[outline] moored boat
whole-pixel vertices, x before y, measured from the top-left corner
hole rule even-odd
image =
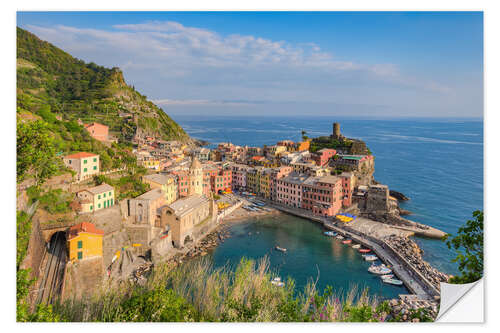
[[[342,243],[345,244],[349,244],[353,241],[350,239],[345,239],[347,240],[343,240]]]
[[[362,253],[367,253],[371,252],[371,250],[369,249],[362,248],[364,249],[359,249],[359,252]]]
[[[337,235],[336,238],[340,240],[344,239],[345,238],[341,235]]]
[[[392,270],[386,267],[384,264],[380,265],[376,265],[372,264],[368,269],[369,272],[375,274],[380,275],[384,275],[392,273]]]
[[[365,261],[374,261],[378,260],[378,257],[375,255],[365,255],[363,256]]]
[[[325,230],[324,235],[331,237],[333,237],[337,235],[332,231],[326,231]]]
[[[285,248],[281,248],[283,247],[276,246],[275,249],[282,252],[287,252],[287,249]]]
[[[385,283],[386,283],[399,286],[403,285],[403,282],[400,280],[392,278],[386,278],[381,280]]]
[[[358,249],[362,246],[359,244],[354,244],[353,243],[352,248],[357,249]]]
[[[381,275],[380,278],[382,279],[393,278],[394,276],[394,274],[384,274],[386,275]]]

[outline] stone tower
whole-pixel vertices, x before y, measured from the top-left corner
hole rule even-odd
[[[333,133],[332,137],[336,139],[341,139],[340,124],[336,122],[334,123],[333,124]]]
[[[193,157],[191,165],[189,171],[189,184],[188,195],[190,196],[196,194],[202,195],[203,193],[203,183],[202,168],[201,164],[197,158]]]

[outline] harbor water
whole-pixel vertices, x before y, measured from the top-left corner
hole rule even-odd
[[[415,119],[371,120],[331,117],[203,117],[173,116],[192,137],[209,141],[212,147],[221,142],[231,142],[238,145],[258,146],[275,144],[279,140],[300,140],[303,129],[310,138],[332,133],[332,121],[340,122],[343,136],[363,139],[375,156],[375,179],[408,196],[411,200],[401,204],[402,208],[409,210],[413,213],[408,218],[440,229],[453,235],[471,217],[474,210],[483,210],[483,120],[443,119]],[[317,265],[320,269],[319,285],[336,284],[345,288],[350,282],[367,283],[376,292],[386,296],[399,292],[396,287],[377,284],[370,285],[370,277],[366,271],[367,263],[361,261],[354,250],[323,236],[318,227],[294,217],[288,217],[281,222],[272,220],[251,221],[232,227],[237,237],[226,242],[214,252],[213,257],[217,264],[222,264],[225,258],[235,262],[242,256],[258,257],[267,253],[274,244],[284,242],[279,246],[290,247],[292,251],[284,257],[273,253],[271,259],[272,267],[279,268],[284,276],[290,275],[303,285],[309,277],[315,279],[318,275]],[[441,240],[414,238],[424,251],[423,258],[440,270],[449,274],[457,274],[457,266],[452,261],[454,254]],[[261,237],[246,235],[257,231],[261,231]],[[303,228],[308,228],[309,232],[304,232]]]

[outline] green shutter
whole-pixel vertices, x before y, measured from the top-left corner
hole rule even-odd
[[[113,205],[113,199],[111,199],[111,205]]]
[[[97,166],[93,166],[93,170],[96,170],[97,168]]]
[[[87,172],[87,168],[84,168],[84,172]]]
[[[93,158],[93,162],[96,162],[97,160],[97,158]]]
[[[77,254],[78,261],[79,259],[80,261],[83,257],[83,255],[81,251],[80,250]]]
[[[87,160],[85,158],[84,163],[85,164],[87,164]]]
[[[101,208],[101,204],[99,202],[98,207],[99,208]]]
[[[93,210],[93,206],[91,204],[90,206],[90,210]]]
[[[80,249],[83,247],[83,241],[81,240],[77,242],[77,248]]]
[[[101,195],[98,195],[98,199],[101,199]]]

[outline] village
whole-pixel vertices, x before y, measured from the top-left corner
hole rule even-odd
[[[397,199],[391,195],[387,186],[376,183],[373,178],[374,166],[374,155],[354,155],[328,148],[310,152],[311,139],[295,142],[286,139],[271,146],[258,147],[238,146],[231,143],[221,143],[214,149],[189,145],[176,141],[162,141],[149,136],[143,137],[136,135],[133,141],[137,163],[148,170],[141,180],[150,190],[138,196],[117,200],[114,187],[106,183],[91,187],[93,177],[100,175],[99,155],[86,152],[79,152],[61,157],[64,164],[74,171],[73,182],[78,185],[72,206],[78,218],[63,225],[54,224],[42,227],[48,246],[47,256],[40,259],[40,272],[44,272],[40,281],[38,300],[48,300],[57,296],[64,298],[90,292],[104,280],[119,281],[137,279],[154,264],[175,260],[175,265],[183,261],[179,258],[206,254],[206,250],[213,247],[227,235],[219,228],[226,219],[242,218],[280,211],[318,221],[327,229],[332,225],[342,225],[352,232],[381,239],[390,237],[420,234],[435,238],[443,236],[438,230],[401,218]],[[85,126],[90,136],[105,143],[109,138],[107,126],[95,123]],[[344,140],[338,123],[334,123],[331,139]],[[345,217],[359,215],[357,223],[346,223],[353,220]],[[430,271],[433,279],[444,279],[436,272]],[[268,207],[258,207],[254,202],[267,203]]]

